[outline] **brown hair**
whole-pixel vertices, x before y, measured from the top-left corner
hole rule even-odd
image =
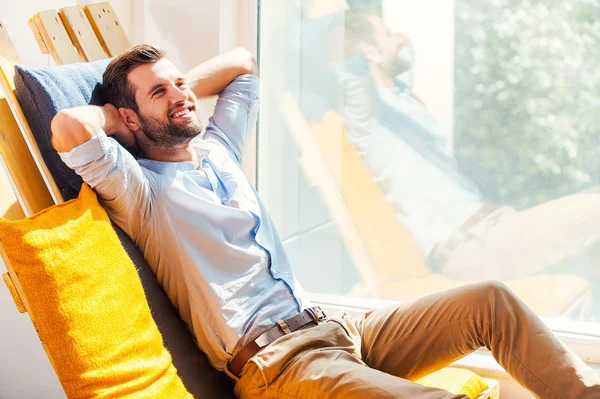
[[[113,59],[108,65],[103,75],[102,91],[106,102],[113,104],[117,108],[125,107],[139,112],[139,109],[135,99],[135,89],[129,81],[128,76],[129,72],[136,67],[141,65],[154,63],[166,57],[166,53],[162,50],[154,46],[142,44],[144,45],[137,45],[123,52]]]
[[[377,4],[369,4],[365,5],[357,5],[345,11],[344,16],[344,21],[345,33],[344,37],[345,53],[348,56],[354,54],[358,50],[360,42],[366,42],[371,44],[375,44],[374,31],[372,24],[368,21],[368,17],[373,16],[381,16],[380,8],[377,7]],[[357,0],[355,3],[359,3]]]

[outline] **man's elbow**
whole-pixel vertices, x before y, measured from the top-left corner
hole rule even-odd
[[[258,76],[258,67],[257,62],[255,58],[251,56],[250,60],[250,64],[249,68],[248,73],[253,75]]]
[[[50,126],[52,135],[51,139],[51,143],[55,150],[59,152],[68,152],[77,145],[78,133],[82,128],[82,124],[75,112],[71,109],[65,109],[58,112],[51,121],[51,126]]]
[[[256,60],[252,55],[250,51],[243,47],[238,47],[234,50],[239,58],[238,58],[242,73],[240,74],[250,74],[258,76],[258,68]]]
[[[60,110],[54,117],[51,122],[51,126],[50,126],[52,135],[51,138],[51,143],[54,148],[59,152],[63,152],[65,148],[65,134],[70,130],[68,126],[72,123],[68,110]]]

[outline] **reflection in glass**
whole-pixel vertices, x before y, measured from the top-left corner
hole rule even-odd
[[[534,12],[523,14],[522,2],[494,0],[491,9],[467,0],[457,0],[445,26],[427,17],[426,3],[420,13],[394,2],[365,1],[331,2],[298,1],[287,7],[283,64],[285,72],[280,82],[263,74],[264,85],[291,138],[276,151],[299,151],[304,167],[288,159],[281,169],[300,170],[298,196],[307,197],[312,184],[322,201],[297,202],[298,212],[309,215],[325,208],[329,216],[313,226],[290,227],[287,243],[304,285],[311,289],[311,277],[328,268],[333,278],[344,279],[350,274],[361,281],[333,293],[351,295],[368,295],[399,301],[482,279],[502,279],[540,315],[600,322],[600,195],[595,155],[599,136],[590,110],[600,99],[595,67],[579,53],[585,46],[568,47],[571,41],[599,44],[600,36],[599,6],[583,0],[564,2],[540,2]],[[311,257],[310,237],[331,220],[344,252],[337,265],[319,263],[319,253]],[[310,128],[307,135],[298,134],[299,119],[291,117],[295,106]],[[424,17],[403,30],[401,11]],[[571,70],[574,56],[585,73],[554,77],[558,72]],[[310,171],[316,156],[322,160],[323,170]],[[271,203],[281,201],[276,189],[269,190]],[[439,67],[453,73],[422,75]],[[453,40],[438,40],[434,34],[453,35]],[[272,171],[259,169],[259,173],[267,182]],[[286,93],[294,98],[293,105],[281,99]]]

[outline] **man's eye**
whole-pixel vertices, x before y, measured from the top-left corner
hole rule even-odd
[[[186,86],[186,83],[184,82],[179,82],[178,81],[177,86],[180,87]]]
[[[153,96],[155,96],[159,94],[161,94],[165,92],[165,89],[163,88],[161,88],[157,90],[153,93]]]

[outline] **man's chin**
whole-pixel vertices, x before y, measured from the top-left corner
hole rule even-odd
[[[196,116],[192,118],[188,118],[184,119],[185,118],[170,119],[170,123],[178,128],[178,129],[193,130],[201,131],[203,127],[202,123],[200,121]]]

